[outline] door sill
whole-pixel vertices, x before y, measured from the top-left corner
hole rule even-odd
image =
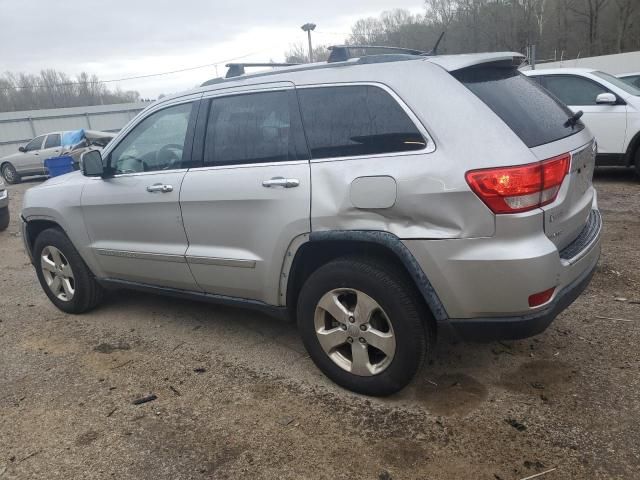
[[[289,320],[288,308],[284,307],[272,305],[256,300],[213,294],[202,292],[177,289],[169,287],[164,287],[117,279],[109,278],[96,279],[102,286],[108,289],[116,289],[120,288],[190,300],[201,301],[210,303],[254,310],[282,320]]]

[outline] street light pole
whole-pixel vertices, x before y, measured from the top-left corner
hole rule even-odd
[[[315,30],[316,26],[316,24],[312,23],[305,23],[301,28],[302,30],[307,32],[308,36],[309,54],[309,62],[312,63],[313,61],[313,54],[311,36],[311,31]]]

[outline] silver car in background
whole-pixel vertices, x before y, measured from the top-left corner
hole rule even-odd
[[[98,305],[105,287],[122,287],[255,309],[296,320],[304,343],[315,364],[336,383],[363,394],[388,395],[406,386],[431,350],[439,328],[452,327],[465,338],[480,340],[522,338],[540,333],[587,287],[599,259],[602,223],[592,182],[596,146],[592,134],[568,108],[517,70],[523,58],[518,52],[433,56],[405,52],[351,58],[343,51],[326,62],[206,82],[201,88],[160,100],[138,114],[103,151],[84,153],[82,171],[55,178],[25,192],[23,213],[23,237],[44,292],[60,310],[82,314]]]
[[[82,154],[90,149],[97,147],[103,147],[117,135],[111,132],[85,130],[81,141],[72,145],[62,145],[62,139],[65,132],[54,132],[36,137],[23,146],[19,147],[18,152],[0,159],[0,173],[6,182],[11,184],[20,183],[23,177],[49,175],[44,160],[67,155],[73,158],[75,167],[79,169],[79,160]]]

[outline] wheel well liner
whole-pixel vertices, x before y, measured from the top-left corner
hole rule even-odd
[[[26,221],[26,235],[25,242],[28,247],[30,252],[33,252],[33,247],[36,239],[40,233],[49,228],[57,228],[64,232],[64,230],[60,225],[53,221],[49,220],[35,219],[37,220]]]
[[[631,166],[634,164],[635,158],[634,158],[636,153],[640,147],[640,131],[635,134],[635,135],[630,142],[625,155],[626,161],[626,166]]]
[[[399,263],[411,278],[437,321],[442,321],[448,318],[446,311],[432,285],[416,260],[400,239],[391,233],[379,231],[321,231],[310,233],[308,242],[301,245],[296,254],[290,270],[287,286],[287,305],[291,308],[295,308],[299,292],[306,278],[320,266],[332,259],[347,254],[369,252],[384,256]]]

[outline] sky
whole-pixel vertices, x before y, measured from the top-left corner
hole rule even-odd
[[[108,87],[139,91],[142,97],[156,98],[161,93],[170,94],[191,88],[226,72],[224,64],[239,57],[245,62],[284,61],[284,53],[293,44],[308,41],[300,26],[307,22],[317,23],[317,28],[312,37],[314,44],[340,44],[347,37],[351,26],[357,19],[378,15],[387,9],[404,8],[416,13],[424,12],[422,0],[320,0],[312,3],[292,0],[261,1],[257,0],[182,0],[111,0],[99,2],[88,0],[66,0],[59,2],[48,0],[0,0],[0,71],[38,73],[41,69],[52,68],[74,76],[84,71],[105,80],[158,73],[217,63],[217,72],[214,66],[166,76],[109,83]]]

